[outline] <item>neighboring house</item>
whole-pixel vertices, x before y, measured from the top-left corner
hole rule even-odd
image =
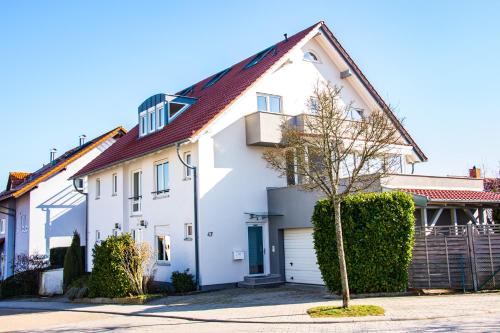
[[[273,212],[269,205],[267,189],[287,186],[287,180],[266,166],[261,154],[269,147],[280,142],[280,125],[284,115],[297,119],[310,112],[305,106],[318,81],[343,86],[343,101],[352,102],[362,112],[368,114],[375,110],[384,110],[401,134],[404,142],[393,150],[400,156],[400,173],[412,173],[414,164],[426,161],[426,157],[325,24],[320,22],[282,41],[175,94],[157,94],[145,100],[138,108],[138,124],[119,141],[73,176],[74,180],[88,176],[89,234],[87,261],[91,265],[91,246],[113,234],[130,232],[138,242],[147,242],[153,247],[157,264],[155,281],[169,282],[172,271],[188,269],[195,274],[202,289],[231,286],[249,276],[259,276],[281,272],[276,260],[283,255],[283,246],[275,236],[276,227],[271,220]],[[310,213],[305,205],[304,218],[309,224]],[[301,210],[300,201],[295,209]]]
[[[50,248],[69,246],[75,229],[80,233],[82,245],[86,243],[86,199],[84,194],[80,193],[86,185],[85,178],[75,184],[68,178],[111,146],[115,141],[127,132],[122,128],[118,127],[88,142],[84,142],[84,136],[80,137],[79,145],[56,158],[55,151],[51,151],[49,163],[33,173],[21,172],[10,172],[6,190],[0,193],[0,242],[1,276],[5,278],[11,275],[13,271],[12,264],[15,257],[21,254],[30,255],[34,254],[49,255]]]

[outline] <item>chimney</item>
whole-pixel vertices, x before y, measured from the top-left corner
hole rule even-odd
[[[284,38],[286,43],[288,41],[288,37],[287,33],[284,33]]]
[[[56,148],[52,148],[50,151],[50,163],[52,163],[55,159],[55,155],[57,151],[57,149]]]
[[[477,168],[476,169],[476,165],[475,167],[474,165],[472,169],[469,169],[469,177],[472,178],[481,178],[481,169]]]
[[[79,145],[80,147],[84,145],[85,143],[86,136],[87,135],[83,134],[79,136]]]

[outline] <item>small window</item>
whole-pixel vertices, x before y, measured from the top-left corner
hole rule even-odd
[[[6,220],[4,219],[0,219],[0,234],[5,234],[6,228]]]
[[[172,102],[170,102],[169,105],[169,120],[173,119],[176,116],[184,111],[188,106],[187,104]]]
[[[21,215],[21,232],[28,232],[28,227],[27,216],[25,215]]]
[[[80,178],[76,179],[76,188],[80,190],[83,190],[84,186],[84,182],[83,178]]]
[[[119,236],[120,234],[120,230],[118,229],[113,229],[112,231],[112,235],[115,236]]]
[[[115,172],[112,176],[112,195],[115,196],[117,195],[118,191],[118,177],[116,173]]]
[[[132,229],[131,231],[132,237],[136,243],[142,243],[143,241],[143,230],[141,229]]]
[[[262,94],[258,94],[257,97],[257,107],[258,111],[265,112],[281,113],[281,96],[273,95]]]
[[[192,223],[186,223],[185,226],[185,240],[192,240],[193,234],[193,227]]]
[[[192,175],[193,170],[190,168],[185,166],[184,169],[184,175],[185,179],[190,179]],[[184,160],[186,164],[191,165],[192,165],[192,161],[191,154],[190,152],[186,152],[184,155]]]
[[[165,116],[164,115],[164,110],[162,106],[161,108],[157,109],[156,112],[156,120],[158,129],[163,128],[163,127],[165,124],[164,120]]]
[[[149,132],[154,132],[156,129],[156,116],[154,111],[150,111],[148,112],[149,128]]]
[[[276,49],[276,46],[272,46],[258,53],[244,68],[247,69],[257,64],[267,55],[272,51]]]
[[[316,55],[316,54],[310,51],[306,51],[304,54],[304,60],[306,61],[319,63],[319,59]]]
[[[155,194],[159,194],[163,193],[168,192],[169,172],[169,164],[166,160],[165,162],[157,162],[155,165]]]
[[[165,235],[157,235],[156,238],[156,243],[157,261],[160,262],[168,262],[171,260],[170,253],[170,237]]]
[[[98,199],[100,198],[101,194],[101,183],[100,178],[97,178],[96,181],[95,198]]]
[[[142,136],[147,134],[147,115],[145,112],[144,114],[140,116],[140,135]]]
[[[319,103],[317,98],[311,98],[309,101],[309,113],[314,115],[317,114],[318,114],[319,107]]]
[[[230,68],[228,68],[214,75],[203,87],[203,89],[207,88],[214,85],[216,83],[225,75],[232,69]]]
[[[101,239],[101,234],[99,230],[96,230],[95,233],[95,239],[96,243],[100,243]]]
[[[142,194],[142,188],[141,190],[142,182],[142,173],[140,170],[132,173],[132,184],[131,189],[132,195],[130,199],[131,199],[131,206],[132,214],[137,214],[141,212]]]

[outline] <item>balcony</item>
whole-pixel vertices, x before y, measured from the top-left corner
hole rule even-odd
[[[246,132],[246,144],[252,146],[273,146],[281,142],[281,125],[286,116],[281,113],[257,112],[245,116]]]

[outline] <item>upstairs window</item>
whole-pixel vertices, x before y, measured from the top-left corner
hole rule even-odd
[[[6,220],[4,219],[0,219],[0,234],[5,234],[6,228]]]
[[[228,68],[214,75],[203,87],[203,89],[207,88],[214,85],[217,82],[232,69],[230,68]]]
[[[194,90],[195,85],[193,85],[179,92],[178,95],[183,96],[187,95],[193,92]]]
[[[154,110],[148,111],[148,114],[149,132],[154,132],[156,129],[156,116]]]
[[[173,102],[171,102],[167,105],[169,105],[169,120],[171,120],[184,111],[190,105],[181,103]]]
[[[166,160],[162,162],[157,162],[155,165],[155,194],[160,194],[165,193],[169,191],[168,187],[169,179],[169,164]]]
[[[118,191],[118,177],[116,173],[115,172],[112,176],[112,195],[115,196],[117,195]]]
[[[184,166],[184,177],[186,180],[191,178],[193,170],[191,168]],[[191,165],[192,161],[191,153],[190,152],[186,152],[184,155],[184,160],[186,164]]]
[[[319,59],[316,54],[311,51],[306,51],[304,54],[304,58],[302,58],[306,61],[318,63],[320,62]]]
[[[247,69],[257,64],[267,55],[272,51],[276,49],[276,46],[272,46],[258,53],[244,68]]]
[[[95,198],[98,199],[100,198],[101,194],[101,183],[100,178],[97,178],[96,181],[95,194]]]
[[[140,135],[142,136],[147,134],[148,130],[147,117],[147,113],[145,112],[140,115]]]
[[[257,94],[257,110],[262,112],[266,112],[281,113],[281,107],[282,103],[281,100],[281,96],[264,94]]]
[[[133,172],[132,175],[131,194],[133,195],[129,198],[131,201],[131,210],[133,215],[136,214],[140,214],[141,210],[142,196],[142,172],[139,170]]]

